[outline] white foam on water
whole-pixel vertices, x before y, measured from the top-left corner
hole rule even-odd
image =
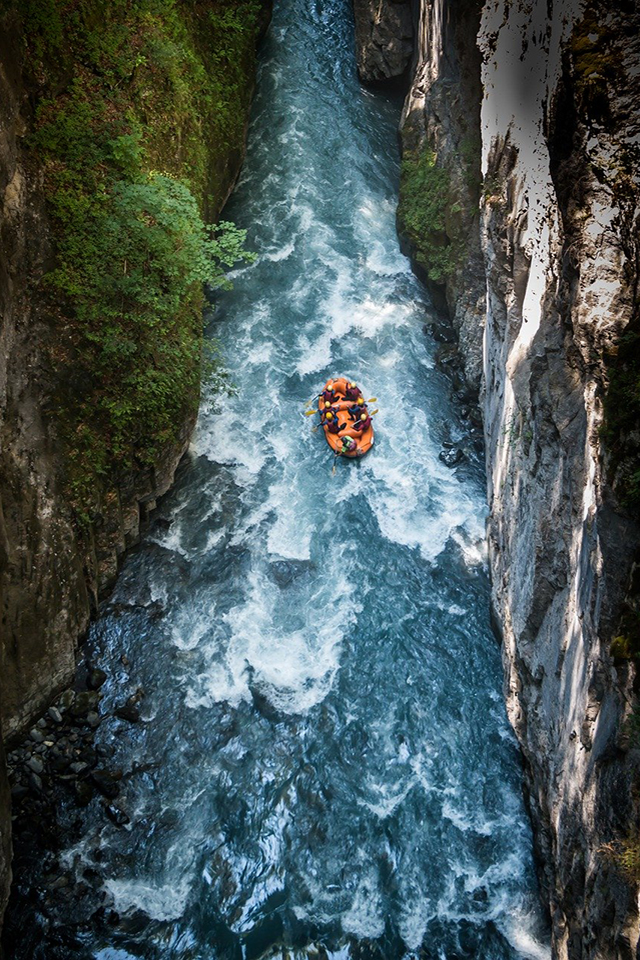
[[[212,462],[242,467],[251,476],[256,476],[265,464],[269,453],[269,447],[263,431],[270,413],[266,408],[255,414],[246,410],[238,398],[228,398],[217,414],[201,417],[193,445],[196,454],[204,456]],[[250,419],[250,427],[246,422]]]
[[[300,492],[300,485],[297,477],[286,478],[286,474],[284,479],[279,483],[271,486],[269,492],[269,503],[277,512],[275,523],[271,526],[267,538],[267,550],[272,555],[286,559],[309,560],[313,525],[308,523],[306,504]]]
[[[350,909],[341,915],[341,924],[344,932],[359,938],[366,938],[377,939],[383,935],[385,928],[384,909],[375,874],[371,871],[365,871],[358,884]]]
[[[258,343],[248,350],[246,356],[247,362],[253,365],[258,365],[270,363],[273,355],[273,351],[274,347],[273,343],[269,341],[264,341],[266,342]]]
[[[183,916],[191,887],[191,877],[184,876],[162,885],[137,879],[124,880],[116,879],[107,879],[103,885],[113,899],[115,908],[120,914],[140,910],[152,919],[159,921],[167,921],[177,919]]]
[[[94,955],[94,960],[136,960],[136,958],[131,954],[124,950],[109,947],[98,950]]]
[[[412,896],[409,891],[405,891],[402,898],[403,900],[398,925],[400,935],[407,948],[412,951],[418,951],[422,945],[430,922],[434,917],[433,906],[429,898]]]
[[[252,685],[278,709],[286,713],[303,713],[324,699],[331,688],[339,665],[343,638],[355,621],[362,606],[353,598],[353,589],[345,578],[339,583],[314,584],[315,593],[308,593],[296,614],[296,622],[289,623],[290,602],[277,585],[261,572],[252,569],[247,578],[245,599],[222,617],[226,632],[213,637],[207,652],[208,664],[191,683],[186,698],[187,706],[208,706],[221,701],[233,703],[250,699]]]
[[[541,942],[532,931],[534,920],[531,915],[521,909],[513,908],[504,912],[504,916],[497,919],[496,924],[517,953],[525,960],[551,960],[551,951],[549,947]]]

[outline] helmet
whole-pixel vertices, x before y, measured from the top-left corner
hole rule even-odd
[[[335,388],[334,387],[333,383],[328,383],[326,389],[329,391],[334,391]]]
[[[326,413],[325,418],[328,420],[332,420],[333,418],[333,413],[330,411]]]
[[[360,395],[357,399],[357,403],[361,405],[365,404],[364,403],[364,398],[361,396]]]
[[[331,405],[329,401],[326,401],[324,405],[326,410],[331,408]]]
[[[362,415],[361,413],[360,419],[363,421],[367,419],[367,415],[368,414],[364,413]]]
[[[353,387],[355,385],[350,381],[348,381],[346,385],[349,388]]]

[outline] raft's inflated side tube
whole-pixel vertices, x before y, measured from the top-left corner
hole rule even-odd
[[[342,438],[344,431],[338,434],[333,434],[329,432],[326,426],[323,427],[326,440],[335,453],[351,458],[361,457],[369,451],[374,442],[373,426],[371,423],[365,431],[354,436],[357,445],[353,451],[346,453],[342,453]],[[349,417],[347,411],[352,402],[344,400],[348,380],[344,378],[329,379],[323,390],[327,389],[329,385],[333,384],[338,400],[332,407],[338,410],[338,423],[343,424],[353,425]]]

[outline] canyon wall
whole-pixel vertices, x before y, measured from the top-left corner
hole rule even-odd
[[[419,8],[413,82],[403,116],[404,162],[398,223],[422,272],[440,281],[472,383],[481,379],[490,513],[488,537],[495,621],[502,635],[507,710],[525,757],[525,784],[531,810],[543,897],[549,903],[554,956],[566,960],[636,957],[639,939],[638,890],[640,855],[637,830],[638,744],[634,686],[638,648],[637,586],[632,575],[639,539],[631,478],[637,477],[637,378],[633,365],[638,323],[638,179],[640,24],[635,6],[620,4],[612,11],[571,0],[527,3],[492,0],[484,4],[423,0]],[[465,158],[460,145],[476,123],[482,168],[478,218],[465,217],[470,240],[456,253],[460,227],[443,206],[473,204],[472,191],[464,198]],[[475,158],[470,150],[467,183],[475,182]],[[605,401],[614,384],[616,403]],[[426,206],[420,192],[435,199]]]
[[[3,616],[0,643],[0,726],[6,740],[23,732],[74,677],[77,647],[101,596],[112,587],[124,551],[138,540],[142,520],[172,482],[175,469],[188,444],[197,411],[197,391],[183,389],[178,422],[154,444],[153,425],[147,424],[151,454],[113,470],[110,463],[92,474],[89,468],[84,488],[71,483],[68,458],[78,432],[89,428],[67,403],[68,381],[78,374],[77,358],[83,348],[71,294],[63,310],[47,291],[46,278],[59,262],[58,245],[68,242],[75,225],[61,228],[60,207],[75,202],[83,221],[84,182],[73,157],[74,139],[87,133],[74,127],[74,108],[90,123],[93,97],[99,111],[105,90],[141,118],[109,144],[122,181],[143,150],[155,169],[167,169],[169,177],[188,177],[207,216],[216,218],[235,182],[242,160],[255,68],[255,44],[268,21],[268,6],[249,0],[249,14],[235,32],[235,62],[228,66],[229,46],[216,62],[229,80],[224,109],[236,111],[232,118],[224,117],[226,137],[209,138],[208,118],[197,100],[203,87],[200,73],[190,92],[187,77],[164,78],[159,66],[141,55],[116,84],[107,70],[116,71],[128,51],[107,47],[107,32],[90,1],[79,5],[65,35],[55,5],[5,4],[0,12],[0,298],[0,608]],[[168,11],[166,23],[189,47],[195,64],[201,25],[204,38],[216,14],[227,30],[229,18],[244,14],[233,6],[202,4]],[[46,174],[41,149],[33,143],[43,112],[52,102],[67,126],[55,128],[48,146],[67,162],[63,188]],[[0,748],[0,918],[6,901],[10,878],[10,813],[4,754]],[[143,81],[151,91],[163,82],[161,100],[175,107],[189,92],[195,104],[185,101],[184,111],[192,110],[197,140],[178,114],[170,118],[172,138],[163,137],[161,113],[154,117],[151,94],[142,88]],[[90,455],[110,448],[98,419],[91,423]],[[146,19],[153,51],[164,41],[157,7]],[[93,71],[75,55],[85,39],[98,51]],[[198,316],[191,329],[197,365],[202,326]],[[200,182],[193,164],[193,155],[201,158]],[[135,171],[132,182],[143,182],[144,171]],[[93,160],[83,155],[79,164],[90,167]],[[88,394],[91,386],[85,379],[79,390]]]

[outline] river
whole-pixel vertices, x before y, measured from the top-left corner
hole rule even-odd
[[[504,712],[500,652],[489,628],[489,589],[483,537],[486,508],[483,469],[448,378],[435,364],[436,345],[423,331],[428,298],[399,249],[395,226],[399,163],[397,145],[398,99],[361,89],[356,74],[349,0],[280,0],[263,47],[245,168],[226,215],[245,228],[258,262],[234,273],[234,290],[216,295],[207,334],[217,339],[237,393],[220,399],[206,383],[193,446],[140,548],[128,558],[112,598],[94,625],[89,642],[93,660],[108,672],[104,704],[108,709],[142,686],[142,722],[104,721],[97,741],[116,744],[113,762],[125,771],[121,804],[131,822],[117,827],[95,800],[84,812],[62,862],[79,873],[88,870],[120,917],[107,936],[79,923],[76,933],[97,960],[255,958],[274,947],[276,956],[506,960],[549,957],[532,863],[530,828],[522,799],[520,758]],[[376,445],[362,462],[338,462],[334,477],[329,448],[302,410],[330,374],[353,376],[376,401]],[[437,459],[444,439],[466,448],[466,461],[451,471]]]

